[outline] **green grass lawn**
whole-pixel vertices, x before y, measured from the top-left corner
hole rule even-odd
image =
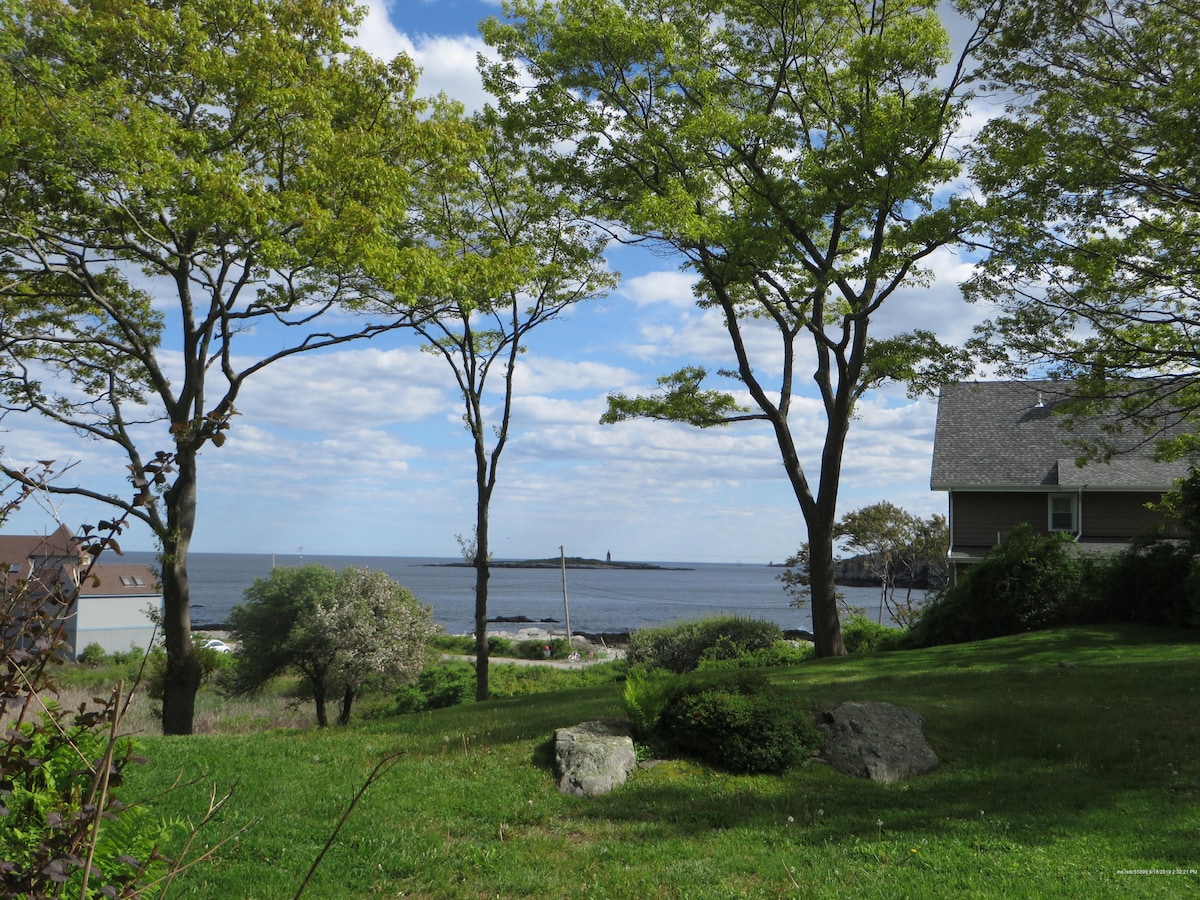
[[[621,714],[618,689],[612,685],[567,690],[328,729],[139,739],[139,750],[150,762],[130,774],[121,796],[127,799],[163,791],[182,773],[202,779],[155,801],[161,811],[198,818],[214,787],[235,792],[209,842],[249,822],[249,829],[177,883],[171,897],[272,898],[292,896],[343,810],[382,754],[401,753],[400,764],[367,792],[309,886],[308,898],[408,897],[453,898],[1007,897],[1180,897],[1200,892],[1200,648],[1193,633],[1130,628],[1081,628],[929,650],[825,660],[772,671],[772,680],[815,709],[850,700],[886,700],[918,710],[943,765],[928,775],[891,787],[853,779],[814,762],[779,776],[733,776],[680,760],[641,770],[613,794],[587,801],[556,794],[549,743],[554,727]],[[1133,870],[1188,871],[1184,874],[1125,874]]]

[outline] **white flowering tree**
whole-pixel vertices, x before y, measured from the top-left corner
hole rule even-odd
[[[420,604],[412,593],[382,572],[363,568],[346,568],[340,576],[334,593],[316,607],[301,624],[301,629],[315,645],[326,643],[330,655],[329,684],[342,692],[338,722],[345,725],[349,720],[352,704],[362,687],[371,683],[391,686],[415,679],[424,668],[428,642],[441,628],[431,620],[431,607]]]
[[[318,726],[327,726],[326,704],[328,696],[341,694],[338,723],[348,723],[354,700],[365,685],[392,686],[413,678],[424,668],[428,640],[439,631],[428,606],[419,603],[412,593],[381,572],[351,567],[339,573],[323,565],[276,568],[268,579],[258,579],[245,593],[246,600],[230,613],[232,635],[240,642],[235,690],[246,693],[256,691],[278,673],[290,669],[299,672],[314,699]]]

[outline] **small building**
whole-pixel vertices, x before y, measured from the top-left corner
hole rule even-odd
[[[1130,436],[1114,459],[1078,465],[1082,442],[1114,438],[1103,429],[1111,420],[1070,418],[1055,412],[1069,399],[1069,382],[962,382],[944,386],[940,392],[932,462],[931,489],[948,491],[951,572],[977,561],[1015,527],[1024,522],[1040,533],[1071,533],[1080,552],[1113,553],[1164,520],[1148,506],[1188,473],[1189,461],[1160,462],[1153,458],[1153,445],[1140,434]]]
[[[147,609],[162,609],[162,593],[155,575],[147,565],[94,563],[67,526],[61,526],[53,534],[40,536],[0,534],[0,566],[5,574],[4,589],[6,597],[20,591],[32,599],[54,594],[73,598],[72,607],[65,619],[66,639],[74,655],[95,642],[107,653],[126,651],[133,647],[148,649],[155,630]]]

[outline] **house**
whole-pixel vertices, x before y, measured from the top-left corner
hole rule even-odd
[[[1092,462],[1079,466],[1080,442],[1106,437],[1103,418],[1070,421],[1055,411],[1066,401],[1069,382],[973,382],[945,385],[940,392],[932,462],[931,489],[948,491],[951,572],[978,560],[1018,524],[1027,523],[1040,533],[1066,532],[1072,535],[1080,552],[1116,552],[1163,519],[1147,507],[1188,473],[1188,461],[1155,462],[1152,446],[1132,435],[1111,462]]]
[[[155,629],[146,611],[148,607],[161,609],[162,593],[155,575],[148,566],[125,564],[91,564],[91,558],[66,526],[61,526],[53,534],[40,536],[10,535],[0,534],[0,566],[3,570],[5,597],[21,592],[32,598],[58,593],[75,599],[65,621],[67,642],[76,654],[92,643],[98,644],[108,653],[129,650],[131,646],[147,648]]]

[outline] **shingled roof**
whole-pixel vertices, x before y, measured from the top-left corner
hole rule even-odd
[[[77,565],[87,565],[84,552],[74,534],[63,524],[50,535],[22,535],[0,534],[0,593],[21,587],[27,590],[31,580],[41,589],[50,589],[59,581],[59,570],[64,563],[73,574]],[[157,596],[162,593],[152,568],[143,564],[118,563],[111,565],[93,564],[89,570],[90,577],[80,587],[80,596]]]
[[[1137,490],[1164,491],[1188,473],[1188,461],[1155,462],[1151,445],[1136,447],[1130,438],[1129,452],[1116,456],[1110,463],[1096,462],[1078,467],[1079,442],[1102,438],[1103,419],[1075,420],[1071,429],[1065,416],[1055,412],[1065,401],[1071,384],[1062,382],[968,382],[946,385],[940,392],[930,486],[934,490],[969,489],[1017,490],[1060,486],[1072,489]]]
[[[80,587],[80,595],[85,597],[94,596],[138,596],[159,597],[162,592],[157,578],[149,566],[142,564],[108,564],[94,566],[91,573],[93,577],[85,580]]]

